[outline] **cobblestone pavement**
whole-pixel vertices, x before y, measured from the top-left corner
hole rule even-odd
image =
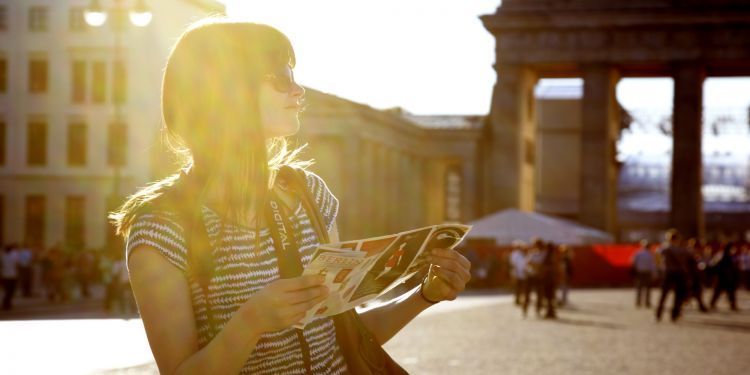
[[[682,319],[674,324],[667,319],[657,324],[653,309],[635,309],[633,291],[627,290],[572,291],[570,307],[560,310],[558,320],[537,319],[533,314],[524,319],[513,303],[498,303],[443,313],[428,314],[414,321],[385,346],[411,373],[422,374],[659,374],[750,374],[750,294],[742,291],[740,302],[741,312],[730,312],[726,301],[721,300],[716,312],[701,315],[693,305],[687,308]]]
[[[524,318],[509,296],[501,293],[472,293],[449,303],[441,303],[421,315],[386,345],[386,349],[409,371],[416,374],[731,374],[750,374],[750,292],[740,293],[740,312],[729,312],[726,300],[720,301],[718,311],[702,315],[692,305],[686,309],[683,319],[674,325],[666,319],[660,323],[655,322],[653,309],[636,309],[633,305],[633,293],[629,290],[572,290],[570,307],[559,310],[559,320],[537,319],[533,313]],[[35,371],[10,371],[16,362],[29,363],[22,354],[35,359],[46,358],[56,373],[97,373],[94,369],[115,368],[98,374],[157,374],[140,321],[116,319],[78,320],[0,321],[0,337],[25,337],[16,345],[0,339],[1,352],[14,354],[10,362],[0,361],[0,373],[46,373],[42,362],[23,368]],[[71,343],[71,331],[76,335],[79,343]]]

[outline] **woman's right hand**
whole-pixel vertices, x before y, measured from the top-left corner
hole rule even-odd
[[[276,331],[290,327],[301,320],[310,309],[325,299],[329,293],[328,288],[323,285],[326,277],[318,275],[307,275],[294,278],[277,280],[270,283],[250,297],[240,309],[250,322],[264,332]]]

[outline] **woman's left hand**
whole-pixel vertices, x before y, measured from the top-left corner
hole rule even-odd
[[[434,302],[445,300],[453,300],[464,290],[467,283],[471,278],[470,270],[471,264],[466,258],[455,250],[435,248],[431,250],[427,259],[430,263],[430,272],[426,281],[421,285],[423,296],[428,300]]]

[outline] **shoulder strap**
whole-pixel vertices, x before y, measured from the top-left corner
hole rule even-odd
[[[321,212],[307,186],[307,179],[305,171],[300,168],[284,165],[279,169],[278,176],[286,182],[289,189],[299,197],[314,229],[320,243],[326,243],[330,242],[325,223]]]

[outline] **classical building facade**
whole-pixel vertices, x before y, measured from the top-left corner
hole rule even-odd
[[[631,0],[605,1],[591,0],[504,0],[495,13],[481,17],[485,26],[496,38],[496,65],[497,76],[489,118],[487,180],[482,190],[483,212],[487,213],[510,207],[533,210],[536,205],[534,194],[536,123],[533,89],[539,78],[580,77],[584,80],[582,101],[580,154],[584,156],[578,178],[582,199],[579,209],[579,220],[583,223],[615,234],[617,230],[617,170],[615,141],[617,137],[620,112],[615,97],[615,86],[621,77],[665,76],[674,78],[675,90],[673,109],[673,144],[670,225],[689,235],[702,235],[705,229],[704,212],[701,193],[702,160],[701,155],[703,95],[703,81],[708,76],[733,76],[750,75],[750,4],[740,0],[711,1]]]
[[[374,236],[445,221],[467,222],[510,206],[569,218],[620,236],[622,229],[659,230],[673,224],[688,234],[702,234],[706,222],[701,194],[703,170],[701,147],[702,83],[705,76],[745,74],[750,66],[750,9],[733,0],[722,1],[707,14],[700,2],[686,1],[678,7],[671,1],[597,1],[505,0],[496,13],[482,18],[488,30],[497,37],[497,79],[489,116],[416,116],[399,109],[381,111],[309,88],[298,144],[309,143],[305,156],[316,160],[312,169],[322,176],[341,202],[338,223],[342,239]],[[15,2],[0,0],[0,244],[25,241],[44,246],[62,242],[76,248],[103,247],[112,233],[105,216],[116,200],[110,197],[125,194],[175,169],[159,146],[159,90],[161,72],[171,44],[189,22],[209,13],[224,13],[223,5],[212,1],[186,0],[148,1],[154,21],[144,29],[131,28],[123,33],[117,54],[113,32],[106,26],[93,30],[80,17],[89,0]],[[675,80],[674,155],[657,162],[671,164],[669,186],[653,185],[672,207],[646,228],[628,225],[629,216],[617,207],[627,207],[628,191],[644,188],[627,179],[650,167],[618,161],[615,143],[630,119],[615,100],[614,91],[618,78],[628,76],[672,76]],[[574,96],[534,91],[539,77],[583,77],[584,85]]]
[[[84,9],[91,4],[89,0],[46,0],[16,1],[0,0],[0,243],[25,242],[43,247],[58,243],[77,248],[99,248],[106,244],[111,232],[106,217],[107,210],[114,204],[113,195],[124,194],[150,178],[150,151],[160,127],[159,83],[170,45],[191,21],[211,13],[224,13],[224,4],[205,0],[170,0],[146,1],[153,15],[152,23],[142,28],[129,25],[122,30],[118,47],[112,22],[116,17],[111,14],[106,24],[97,28],[89,27],[83,17]],[[99,2],[107,11],[116,5],[132,6],[137,2],[128,0],[114,1],[105,0]]]
[[[451,221],[468,221],[477,217],[478,200],[475,191],[481,180],[481,139],[484,126],[482,117],[413,116],[400,110],[383,111],[309,89],[307,93],[309,108],[304,114],[300,142],[309,143],[309,156],[317,162],[312,168],[324,178],[341,203],[338,221],[342,238],[356,238],[386,234],[419,226]]]

